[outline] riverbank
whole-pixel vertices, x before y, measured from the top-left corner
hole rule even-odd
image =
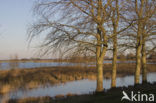
[[[81,95],[73,95],[69,94],[65,96],[61,96],[53,98],[51,97],[35,97],[37,98],[30,97],[32,98],[15,99],[9,100],[8,103],[135,103],[127,100],[120,101],[123,96],[123,91],[128,94],[129,98],[132,92],[137,95],[136,98],[137,101],[138,99],[138,95],[145,94],[147,95],[147,99],[149,95],[150,94],[154,94],[156,97],[156,83],[151,83],[153,84],[147,83],[145,84],[141,84],[133,86],[124,87],[120,87],[107,90],[100,93],[93,93]],[[139,103],[147,103],[149,102],[149,98],[146,102],[146,97],[144,97],[142,102],[136,102]],[[153,103],[155,102],[150,102]]]
[[[87,67],[75,66],[73,66],[68,67],[44,67],[40,68],[24,69],[14,69],[10,70],[0,71],[0,94],[3,94],[15,89],[23,88],[30,89],[36,88],[41,85],[48,85],[46,84],[54,85],[71,81],[86,79],[90,79],[95,80],[96,78],[96,68],[94,67]],[[133,64],[118,64],[117,75],[117,77],[121,77],[129,75],[133,75],[135,71],[135,64],[131,63]],[[104,79],[107,79],[111,77],[111,71],[112,65],[110,64],[104,64],[104,68],[103,71],[104,75]],[[154,64],[148,64],[147,67],[148,72],[156,72],[156,65]]]

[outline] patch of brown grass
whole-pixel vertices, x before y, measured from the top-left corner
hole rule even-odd
[[[11,85],[7,84],[3,85],[2,85],[0,89],[0,94],[4,94],[10,92],[12,89]]]
[[[5,71],[1,70],[0,73],[0,88],[4,88],[2,87],[7,84],[11,85],[11,87],[16,88],[29,88],[27,89],[35,88],[41,85],[51,84],[52,85],[63,83],[70,81],[85,79],[96,79],[96,69],[95,67],[91,67],[73,66],[68,66],[66,67],[46,67],[30,69],[21,69],[7,70]],[[118,64],[117,67],[117,76],[119,77],[129,75],[133,75],[135,71],[135,64],[131,63],[133,64]],[[104,64],[103,70],[104,74],[104,78],[110,78],[111,76],[112,65],[110,64]],[[152,64],[147,64],[148,72],[156,72],[156,65]],[[3,89],[7,91],[7,88],[8,88],[9,90],[9,86],[5,88]]]

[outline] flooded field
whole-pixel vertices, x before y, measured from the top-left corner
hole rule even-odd
[[[94,62],[82,63],[78,63],[64,62],[1,62],[0,65],[0,70],[16,69],[19,68],[17,69],[22,69],[29,68],[27,69],[31,68],[44,67],[52,67],[67,66],[85,66],[89,67],[91,66],[95,66],[95,63]],[[135,63],[135,61],[118,61],[118,63]],[[104,64],[110,64],[113,62],[111,61],[104,61]],[[150,62],[147,64],[156,64],[155,62]]]
[[[4,63],[0,63],[0,96],[0,100],[7,100],[18,99],[36,97],[36,98],[40,97],[44,97],[48,96],[54,98],[52,97],[68,96],[66,95],[80,94],[80,95],[84,94],[88,94],[94,92],[96,89],[96,70],[95,63],[93,62],[84,63],[54,62],[8,62]],[[117,87],[122,87],[132,85],[134,85],[134,77],[133,75],[135,71],[135,61],[129,61],[119,62],[118,60],[118,69],[119,67],[117,74]],[[105,90],[107,90],[111,88],[111,72],[112,66],[111,61],[105,61],[104,64],[104,70],[103,68],[104,75],[103,86]],[[148,82],[152,83],[156,81],[156,74],[155,63],[150,62],[147,66],[148,72],[148,77],[147,75]],[[141,78],[143,76],[140,76],[140,81],[142,81]]]
[[[59,95],[77,94],[87,94],[91,92],[94,92],[96,88],[96,82],[95,80],[83,79],[85,80],[80,80],[66,83],[53,86],[47,85],[42,85],[39,87],[35,89],[24,89],[24,88],[13,90],[6,94],[0,96],[0,99],[4,98],[7,95],[9,98],[10,99],[24,98],[31,97],[37,97],[48,96],[53,97]],[[134,85],[134,76],[125,76],[127,77],[123,77],[117,78],[117,87],[124,86]],[[152,83],[156,81],[156,73],[149,73],[147,78],[150,83]],[[110,89],[110,85],[111,81],[110,79],[105,79],[103,82],[105,90]]]
[[[7,62],[9,63],[1,63],[0,68],[2,70],[12,69],[21,68],[29,68],[44,67],[49,67],[54,66],[52,67],[63,66],[73,66],[80,65],[84,66],[87,64],[83,63],[75,63],[61,62],[45,62],[41,63],[37,62],[9,62],[11,63]]]

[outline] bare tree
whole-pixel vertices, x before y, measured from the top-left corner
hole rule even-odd
[[[111,87],[116,87],[116,76],[117,62],[117,32],[118,28],[119,16],[119,7],[118,0],[116,0],[115,5],[115,7],[113,9],[113,14],[111,18],[112,18],[113,28],[113,60],[112,64],[113,62],[112,66],[113,64],[112,70],[112,74]]]
[[[142,30],[141,31],[142,27],[142,23],[141,20],[143,16],[143,10],[144,0],[141,1],[141,5],[139,2],[138,4],[138,0],[135,0],[135,11],[137,15],[137,20],[138,18],[137,24],[138,28],[137,26],[137,37],[136,52],[136,62],[135,77],[135,84],[139,84],[140,76],[141,62],[141,48],[142,42],[141,38]],[[138,5],[139,3],[139,7]]]
[[[136,21],[136,27],[135,29],[137,33],[136,39],[137,37],[136,48],[136,63],[135,80],[135,84],[138,84],[140,79],[141,60],[142,62],[142,68],[143,72],[142,70],[143,76],[142,74],[143,78],[143,82],[146,82],[147,80],[146,59],[146,42],[147,40],[145,39],[149,38],[148,34],[150,34],[146,32],[147,29],[151,31],[147,26],[147,25],[149,21],[153,16],[155,12],[156,9],[155,2],[156,4],[155,0],[135,0],[135,5]]]
[[[64,53],[65,55],[70,54],[90,55],[91,54],[96,56],[97,78],[97,91],[102,91],[103,89],[103,62],[108,46],[108,42],[111,37],[112,34],[108,28],[109,26],[111,11],[110,6],[113,1],[114,0],[107,0],[109,1],[105,2],[102,0],[56,0],[58,1],[50,0],[45,1],[43,0],[39,0],[35,8],[35,12],[41,16],[37,22],[33,24],[29,30],[30,37],[31,39],[39,35],[46,34],[45,36],[43,35],[45,38],[42,46],[40,47],[46,47],[44,48],[45,52],[43,53],[50,53],[52,49],[53,52],[58,50],[59,48],[64,49]]]
[[[55,53],[59,51],[57,50],[63,51],[63,55],[66,56],[78,55],[85,56],[91,55],[96,57],[97,77],[97,91],[103,91],[103,63],[105,54],[107,50],[113,46],[113,56],[112,79],[112,87],[116,87],[116,75],[117,49],[118,39],[120,41],[129,48],[130,47],[136,48],[136,53],[137,57],[136,61],[135,84],[139,83],[140,72],[141,64],[141,51],[145,50],[142,47],[143,38],[143,31],[142,31],[144,23],[143,21],[145,0],[140,0],[138,3],[138,0],[129,0],[125,1],[128,5],[132,6],[130,10],[128,7],[124,8],[122,0],[106,0],[108,1],[100,0],[45,0],[47,1],[42,0],[38,0],[35,7],[34,11],[38,17],[37,21],[30,27],[29,31],[29,35],[30,41],[35,37],[40,36],[44,38],[42,45],[40,46],[44,52],[42,53],[45,54]],[[118,38],[117,34],[120,34],[120,37],[127,37],[123,40]],[[125,33],[130,31],[131,32],[125,35]],[[120,10],[123,5],[123,11]],[[127,38],[130,42],[127,42]],[[112,40],[114,42],[109,42]],[[135,7],[135,9],[132,8]]]
[[[120,40],[120,38],[118,38],[123,32],[130,28],[133,22],[133,20],[131,20],[128,22],[127,23],[128,19],[127,21],[127,15],[122,15],[125,14],[126,14],[127,11],[126,6],[123,6],[128,2],[120,0],[119,0],[115,0],[111,3],[113,4],[109,7],[112,9],[111,21],[112,25],[110,28],[112,28],[112,43],[109,45],[112,45],[113,54],[112,69],[111,87],[116,87],[116,80],[117,64],[117,57],[118,51],[117,53],[118,49],[118,40]],[[121,42],[123,42],[122,39]]]
[[[155,13],[156,7],[155,5],[156,1],[154,0],[128,0],[127,2],[129,6],[127,8],[129,7],[128,13],[130,13],[126,16],[129,16],[129,20],[132,21],[134,21],[131,27],[132,28],[130,28],[123,33],[125,33],[123,37],[124,37],[125,42],[122,42],[123,45],[121,45],[127,48],[125,49],[135,49],[136,51],[136,62],[135,79],[135,84],[138,84],[140,79],[141,66],[142,66],[143,80],[143,81],[147,81],[146,64],[146,54],[148,51],[152,51],[156,48],[150,44],[156,38],[153,38],[155,34],[154,35],[155,27],[155,23],[154,25],[155,17]],[[148,46],[145,45],[148,44]],[[147,48],[151,47],[150,48],[150,49]],[[150,22],[152,21],[153,23]],[[142,61],[142,65],[141,63]]]

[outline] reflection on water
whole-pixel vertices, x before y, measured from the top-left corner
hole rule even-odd
[[[82,94],[91,92],[95,91],[96,87],[96,82],[95,80],[91,80],[85,79],[86,80],[82,80],[70,82],[63,84],[55,86],[44,86],[46,87],[40,86],[39,88],[35,89],[28,90],[24,89],[21,89],[15,90],[9,93],[9,97],[12,98],[19,98],[30,97],[47,96],[51,96],[51,97],[61,94],[65,95],[69,93],[76,94]],[[125,76],[127,77],[117,78],[117,87],[122,86],[134,85],[134,76]],[[155,81],[156,81],[156,73],[149,73],[148,76],[148,81],[151,83]],[[104,83],[104,87],[105,89],[109,89],[110,87],[111,80],[109,79],[107,79],[103,81]],[[2,98],[1,96],[0,100]]]
[[[94,62],[84,63],[76,63],[62,62],[40,62],[42,63],[36,62],[5,62],[7,63],[3,62],[5,63],[0,63],[0,70],[12,69],[19,68],[29,68],[44,67],[50,67],[55,66],[53,67],[60,66],[79,66],[77,65],[86,66],[95,66],[95,63]],[[118,61],[117,63],[135,63],[135,61],[121,61],[123,62]],[[104,63],[112,63],[112,61],[104,61]],[[147,63],[150,64],[156,64],[154,63]]]

